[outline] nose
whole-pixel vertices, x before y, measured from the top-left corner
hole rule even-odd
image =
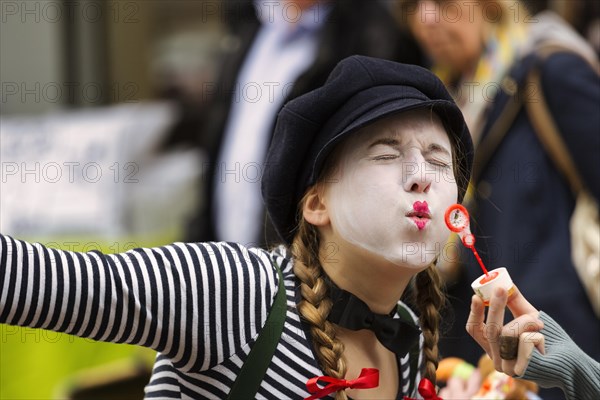
[[[403,185],[405,192],[426,193],[430,190],[433,179],[432,171],[428,171],[426,161],[419,152],[418,154],[414,154],[408,159],[406,161],[403,166]]]

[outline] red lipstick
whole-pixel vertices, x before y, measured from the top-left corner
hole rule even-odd
[[[413,203],[413,210],[407,214],[407,218],[408,217],[413,220],[413,221],[419,230],[423,230],[431,218],[431,214],[428,205],[426,201],[420,202],[422,201],[417,201]]]
[[[419,201],[415,201],[413,205],[413,208],[415,212],[419,213],[423,213],[430,214],[430,213],[427,202],[425,201],[421,202]]]

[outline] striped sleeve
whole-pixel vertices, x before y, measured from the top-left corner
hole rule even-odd
[[[174,366],[182,371],[203,371],[223,362],[256,336],[265,322],[276,293],[277,277],[268,253],[260,250],[249,250],[239,245],[224,243],[187,244],[179,243],[154,249],[135,249],[122,254],[105,255],[98,252],[78,253],[63,251],[0,236],[0,323],[46,329],[107,342],[136,344],[154,349],[170,359]]]

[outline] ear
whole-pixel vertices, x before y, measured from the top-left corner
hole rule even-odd
[[[327,207],[323,200],[323,193],[317,186],[313,186],[306,195],[302,210],[304,219],[311,224],[315,226],[324,226],[330,223]]]

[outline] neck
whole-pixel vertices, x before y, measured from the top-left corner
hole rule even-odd
[[[386,314],[395,308],[410,280],[415,273],[414,269],[408,270],[388,262],[376,265],[364,259],[357,259],[350,262],[342,260],[335,260],[338,262],[327,262],[326,257],[322,262],[322,267],[333,283],[340,288],[353,294],[366,303],[372,311],[378,314]]]

